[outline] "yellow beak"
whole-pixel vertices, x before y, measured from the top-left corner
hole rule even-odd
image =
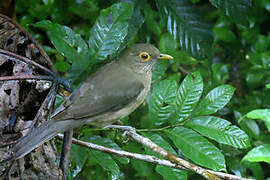
[[[167,54],[160,54],[158,58],[158,59],[163,60],[170,60],[175,59],[173,57]]]

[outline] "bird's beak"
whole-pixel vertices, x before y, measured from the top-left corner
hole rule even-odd
[[[175,59],[173,57],[167,54],[160,54],[158,58],[156,59],[163,60],[170,60]]]

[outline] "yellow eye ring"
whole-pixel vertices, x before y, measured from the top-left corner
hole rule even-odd
[[[149,60],[151,56],[146,52],[141,52],[139,55],[139,56],[141,60],[141,61],[145,62]]]

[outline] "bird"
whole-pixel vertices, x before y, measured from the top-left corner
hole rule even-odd
[[[159,50],[153,45],[149,44],[135,44],[123,52],[118,59],[106,64],[94,73],[76,89],[74,91],[60,107],[56,109],[49,119],[39,126],[34,128],[26,135],[20,138],[11,149],[13,156],[16,159],[22,158],[33,150],[51,139],[59,133],[88,124],[98,127],[104,127],[113,123],[127,116],[134,111],[137,107],[143,103],[150,91],[153,66],[157,60],[167,59],[169,60],[174,58],[167,54],[161,54]]]

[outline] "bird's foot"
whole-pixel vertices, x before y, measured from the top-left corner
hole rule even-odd
[[[108,125],[110,126],[106,126],[103,128],[112,129],[119,129],[125,131],[129,131],[134,132],[137,130],[133,127],[129,126],[115,125]]]
[[[128,133],[136,133],[136,129],[135,128],[130,126],[114,125],[108,125],[110,126],[106,126],[105,128],[114,129],[118,129],[124,131],[122,135],[122,138],[125,139],[124,142],[125,143],[129,141],[129,138],[127,137]]]

